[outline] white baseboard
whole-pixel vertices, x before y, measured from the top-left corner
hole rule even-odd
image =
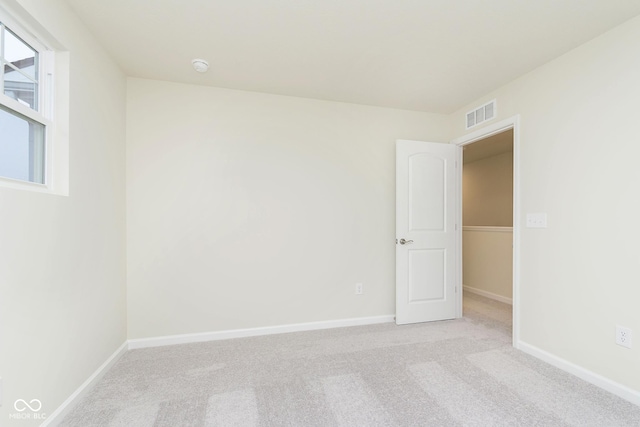
[[[635,390],[579,366],[527,343],[521,341],[517,343],[516,348],[545,362],[586,381],[636,405],[640,405],[640,391]]]
[[[260,336],[285,333],[307,331],[353,326],[367,325],[393,322],[396,315],[384,315],[381,316],[345,319],[283,325],[267,327],[262,327],[221,331],[177,335],[146,338],[129,340],[129,349],[135,349],[180,344],[201,342],[246,337]]]
[[[77,402],[81,400],[86,394],[108,371],[128,349],[128,342],[125,341],[87,380],[72,394],[52,413],[48,417],[39,427],[54,427],[58,425],[71,410]]]
[[[511,305],[513,305],[512,299],[493,293],[476,288],[471,287],[463,284],[463,290],[468,292],[482,296],[501,302]]]
[[[151,347],[237,338],[268,335],[294,332],[318,330],[352,326],[358,326],[394,322],[395,315],[379,316],[336,320],[253,328],[169,336],[129,340],[121,345],[97,370],[42,423],[40,427],[56,427],[73,408],[76,403],[99,381],[127,350]]]

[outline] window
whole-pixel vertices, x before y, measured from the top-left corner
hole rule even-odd
[[[50,95],[51,67],[51,56],[43,45],[16,26],[8,23],[0,14],[0,178],[22,181],[38,184],[47,184],[49,164],[48,160],[49,142],[52,128],[51,115],[47,108],[51,103]]]

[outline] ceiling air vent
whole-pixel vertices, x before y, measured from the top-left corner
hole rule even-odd
[[[471,128],[479,124],[492,119],[496,117],[496,100],[493,100],[471,111],[466,114],[466,129]]]

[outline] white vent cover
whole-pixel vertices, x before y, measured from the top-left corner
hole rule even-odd
[[[493,100],[471,111],[466,114],[466,130],[486,121],[488,121],[496,117],[496,100]]]

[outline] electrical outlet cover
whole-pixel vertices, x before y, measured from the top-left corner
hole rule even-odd
[[[616,325],[616,344],[628,348],[632,348],[632,333],[631,329]]]
[[[363,292],[363,284],[361,283],[356,283],[355,292],[356,295],[361,295]]]

